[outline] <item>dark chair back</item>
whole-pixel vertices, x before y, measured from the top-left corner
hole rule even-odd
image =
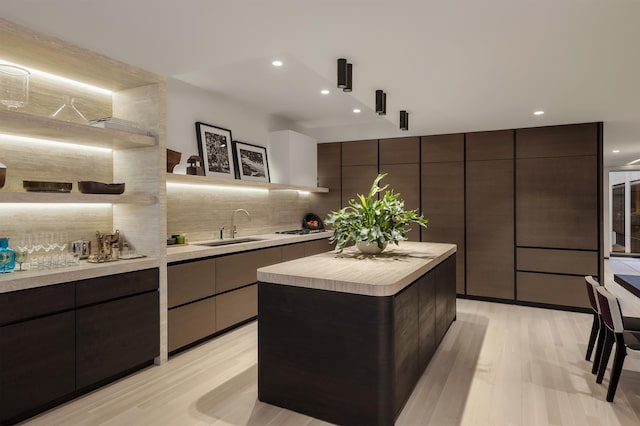
[[[617,298],[614,296],[602,286],[598,286],[597,289],[598,301],[600,309],[600,313],[604,323],[611,330],[616,333],[622,333],[624,329],[620,307]]]
[[[599,283],[591,276],[585,276],[585,284],[590,304],[594,312],[600,314],[600,308],[598,302],[597,296],[596,295],[597,291],[595,290],[599,287]]]

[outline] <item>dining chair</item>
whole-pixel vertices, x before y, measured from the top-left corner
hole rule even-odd
[[[592,369],[592,373],[596,374],[599,364],[602,347],[604,343],[604,325],[600,313],[600,308],[598,303],[597,292],[596,290],[599,284],[592,276],[585,276],[585,284],[588,297],[593,313],[593,321],[586,353],[586,360],[590,361],[596,340],[598,337],[598,344],[596,347],[596,351]]]
[[[609,403],[613,401],[621,373],[624,360],[627,355],[640,360],[640,331],[625,330],[622,315],[619,304],[618,299],[602,286],[596,288],[601,315],[603,321],[605,325],[605,342],[603,346],[596,380],[597,384],[602,382],[609,360],[614,340],[616,344],[616,351],[612,368],[606,399]]]

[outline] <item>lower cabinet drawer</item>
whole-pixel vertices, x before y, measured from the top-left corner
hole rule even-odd
[[[574,307],[587,308],[590,306],[584,286],[584,276],[578,276],[561,275],[538,273],[518,272],[516,277],[517,283],[517,300],[522,301],[549,304]]]
[[[95,384],[152,360],[159,355],[159,298],[156,291],[76,310],[76,348],[77,360],[76,383],[78,389]]]
[[[323,239],[306,242],[304,245],[304,255],[309,256],[329,251],[334,249],[334,247],[327,238],[323,238]]]
[[[257,316],[257,284],[229,292],[216,297],[216,325],[217,330],[222,330],[250,318]]]
[[[65,312],[0,328],[0,424],[7,424],[3,421],[29,412],[75,391],[75,312]]]
[[[171,352],[182,347],[208,336],[216,332],[216,307],[215,298],[210,298],[177,308],[168,311],[168,351]]]

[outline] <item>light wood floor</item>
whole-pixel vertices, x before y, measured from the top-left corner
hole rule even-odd
[[[458,299],[458,315],[397,421],[396,425],[608,425],[640,425],[640,368],[629,363],[623,372],[615,402],[608,404],[605,400],[608,372],[602,385],[596,384],[588,363],[584,358],[591,319],[590,315]],[[327,423],[257,401],[257,328],[255,322],[172,358],[165,365],[151,367],[33,419],[25,425],[227,425],[276,426],[321,425]]]

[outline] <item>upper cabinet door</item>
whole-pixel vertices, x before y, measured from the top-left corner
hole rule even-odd
[[[536,158],[516,159],[516,225],[517,245],[530,247],[598,250],[598,168],[596,156],[576,156],[574,157]]]
[[[449,134],[447,135],[421,136],[421,163],[445,162],[464,161],[464,134]]]
[[[520,129],[516,129],[516,158],[532,158],[555,157],[578,156],[596,156],[598,153],[598,133],[599,135],[598,123],[581,124]]]
[[[513,159],[514,153],[514,130],[503,130],[497,131],[467,133],[466,138],[466,160],[471,161],[509,159]]]
[[[320,181],[323,178],[340,178],[341,158],[341,143],[323,143],[317,145],[318,177]],[[326,185],[318,185],[322,187]]]
[[[359,165],[378,165],[378,140],[367,140],[363,141],[351,141],[346,143],[342,143],[342,166]]]
[[[402,164],[415,164],[419,163],[420,151],[420,144],[419,137],[409,137],[403,138],[384,139],[379,141],[379,161],[380,165]]]
[[[599,237],[599,160],[600,127],[598,123],[569,125],[516,130],[516,241],[518,246],[534,247],[597,250]]]

